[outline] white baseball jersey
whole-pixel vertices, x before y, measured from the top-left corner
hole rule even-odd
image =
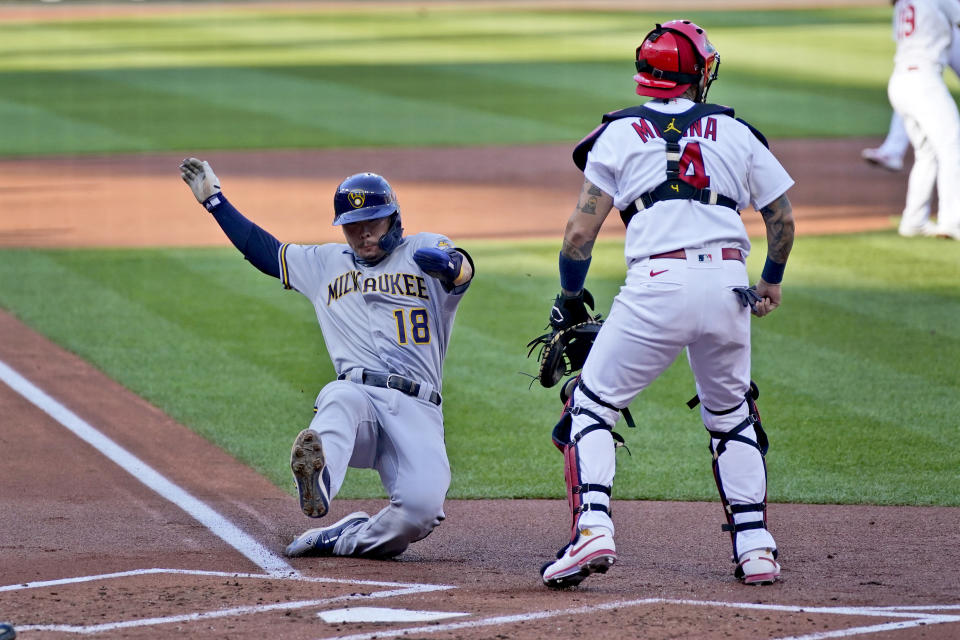
[[[715,453],[719,434],[734,430],[752,440],[757,437],[747,421],[748,411],[744,398],[750,382],[750,314],[731,289],[749,285],[744,261],[722,257],[724,248],[735,248],[746,254],[751,246],[738,212],[726,206],[705,204],[687,199],[666,199],[642,209],[629,220],[625,247],[628,269],[625,283],[618,293],[581,372],[581,384],[603,402],[598,402],[578,388],[572,398],[571,438],[584,434],[577,444],[577,463],[582,484],[609,486],[613,481],[616,463],[612,435],[601,429],[587,432],[596,416],[612,427],[620,415],[614,407],[626,407],[686,350],[697,386],[704,423],[711,432]],[[684,182],[734,200],[738,210],[751,204],[761,210],[795,184],[779,162],[748,127],[727,114],[713,114],[693,122],[680,140],[679,176]],[[614,198],[614,205],[622,211],[667,179],[666,143],[652,123],[641,117],[625,117],[612,120],[595,140],[584,165],[585,177]],[[733,504],[756,505],[764,500],[766,488],[765,466],[758,448],[734,442],[718,457],[715,471],[724,498]],[[738,553],[761,548],[777,548],[772,536],[765,528],[751,527],[735,534]],[[615,529],[607,511],[591,509],[578,516],[577,526]],[[645,106],[669,114],[686,112],[695,105],[687,99],[648,102]],[[600,490],[584,491],[582,501],[608,508],[610,498]],[[757,521],[757,514],[748,508],[734,516],[737,524]],[[686,250],[684,258],[651,257],[680,249]]]
[[[717,114],[704,117],[691,125],[681,140],[680,174],[683,179],[699,188],[706,188],[735,200],[739,210],[752,204],[758,211],[787,191],[795,183],[774,156],[747,127],[730,116]],[[750,242],[740,217],[730,208],[687,200],[665,200],[635,214],[628,225],[625,252],[628,262],[679,249],[721,244],[725,247],[740,248],[746,256],[750,249]],[[657,134],[654,125],[638,117],[612,121],[598,138],[589,153],[584,171],[584,176],[613,198],[615,207],[622,210],[666,179],[666,142]],[[666,113],[681,113],[690,109],[694,102],[679,97],[668,102],[650,101],[644,106]]]
[[[897,49],[894,61],[897,67],[905,67],[927,65],[936,65],[942,67],[948,62],[948,55],[951,44],[953,26],[960,22],[960,0],[898,0],[894,7],[893,36],[897,44]]]
[[[286,244],[280,248],[281,278],[285,286],[296,290],[308,298],[314,306],[327,349],[338,374],[359,367],[367,370],[394,373],[432,384],[439,393],[441,388],[443,359],[449,342],[457,306],[463,296],[447,293],[438,280],[423,273],[413,260],[413,253],[420,248],[449,248],[453,246],[447,237],[431,233],[420,233],[406,237],[404,242],[375,266],[356,265],[351,249],[345,244],[302,245]]]
[[[899,227],[902,236],[937,233],[960,239],[960,118],[955,101],[943,81],[942,70],[948,60],[954,24],[960,22],[960,0],[898,0],[894,6],[893,33],[897,46],[894,69],[888,84],[888,94],[891,104],[902,119],[914,151],[914,163],[908,183],[906,202]],[[937,225],[930,220],[932,199],[935,184],[939,199]]]

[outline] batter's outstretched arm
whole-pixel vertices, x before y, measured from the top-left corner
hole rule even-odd
[[[277,257],[281,243],[272,235],[245,217],[228,202],[222,193],[218,179],[207,162],[194,158],[186,158],[180,166],[182,180],[190,187],[196,198],[213,216],[227,236],[249,262],[265,274],[280,278],[279,262]]]
[[[219,203],[208,209],[231,241],[250,263],[263,273],[280,279],[280,272],[278,254],[281,244],[275,237],[245,217],[228,202],[221,194],[219,198]]]
[[[756,306],[755,315],[763,317],[781,304],[781,282],[784,269],[793,245],[795,225],[790,202],[785,193],[760,211],[766,227],[767,245],[767,257],[763,272],[757,286],[757,293],[763,298]]]
[[[605,219],[613,207],[613,198],[588,179],[584,179],[576,208],[571,215],[567,223],[560,258],[561,289],[564,295],[573,296],[579,293],[583,286],[596,238]]]

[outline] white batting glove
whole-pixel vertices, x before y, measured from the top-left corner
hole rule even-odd
[[[208,162],[191,157],[183,160],[180,166],[181,176],[184,181],[191,189],[198,202],[203,203],[212,196],[220,193],[221,189],[219,180],[213,171]]]

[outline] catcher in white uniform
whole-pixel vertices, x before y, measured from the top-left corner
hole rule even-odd
[[[686,349],[713,455],[713,468],[732,539],[735,574],[748,584],[772,583],[778,578],[777,546],[766,525],[766,437],[760,425],[750,373],[750,312],[762,317],[780,306],[782,274],[793,243],[794,221],[786,192],[794,183],[754,128],[734,118],[733,109],[705,103],[707,92],[718,71],[719,56],[700,26],[678,19],[655,27],[636,50],[638,94],[655,98],[644,105],[605,115],[602,124],[576,147],[573,158],[585,176],[578,204],[568,221],[559,260],[561,291],[550,314],[555,329],[591,319],[584,305],[584,284],[595,239],[606,216],[615,206],[626,223],[626,280],[597,336],[576,383],[562,386],[572,390],[552,437],[565,458],[565,476],[572,516],[571,541],[540,571],[545,585],[555,588],[574,586],[593,572],[604,573],[617,559],[610,505],[618,437],[612,430],[622,410]],[[762,213],[767,233],[767,261],[757,286],[749,288],[745,260],[751,245],[738,212],[751,204]]]
[[[894,3],[893,26],[894,38],[897,44],[894,66],[888,85],[888,97],[896,113],[902,120],[914,152],[914,163],[909,177],[906,201],[898,231],[903,236],[934,235],[960,240],[960,113],[943,79],[943,70],[948,58],[955,25],[960,23],[960,3],[956,0],[898,0]],[[931,203],[935,185],[939,195],[937,223],[931,221]]]

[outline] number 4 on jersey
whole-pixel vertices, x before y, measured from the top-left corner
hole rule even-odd
[[[708,188],[710,185],[710,177],[706,174],[700,144],[695,142],[686,143],[686,145],[679,161],[679,175],[680,179],[698,189]]]

